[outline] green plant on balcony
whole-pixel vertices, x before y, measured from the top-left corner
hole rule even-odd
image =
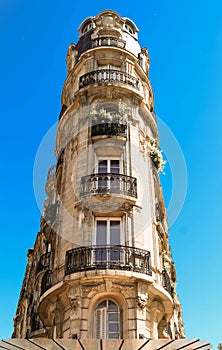
[[[118,104],[118,110],[111,111],[107,111],[105,108],[102,107],[97,110],[94,105],[91,111],[90,110],[90,115],[92,118],[93,125],[100,124],[116,124],[124,124],[124,126],[127,122],[127,116],[128,108],[120,101]]]
[[[157,144],[157,140],[153,139],[155,138],[150,137],[149,146],[149,154],[152,161],[156,167],[158,172],[160,172],[164,174],[164,170],[166,162],[163,158],[162,153],[162,151],[158,149]]]
[[[128,115],[128,109],[120,101],[117,107],[117,103],[111,108],[107,109],[103,107],[99,108],[93,107],[90,112],[90,116],[92,121],[92,130],[91,134],[93,137],[96,136],[106,135],[109,136],[126,136],[127,119]]]

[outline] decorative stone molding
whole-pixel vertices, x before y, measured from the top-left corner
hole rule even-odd
[[[69,296],[69,300],[71,307],[75,314],[78,312],[78,308],[80,305],[80,296]]]
[[[118,291],[122,293],[125,297],[135,297],[136,289],[136,284],[125,284],[118,282],[113,282],[112,291]]]
[[[137,299],[137,305],[142,309],[144,309],[146,307],[148,298],[144,298],[144,299],[140,296],[138,296]]]
[[[76,157],[78,155],[78,151],[79,143],[78,137],[75,137],[77,138],[71,140],[71,160],[75,159],[73,158]]]
[[[96,294],[94,293],[105,291],[105,285],[102,281],[101,283],[97,282],[99,283],[94,283],[84,284],[82,285],[83,295],[84,296],[88,296],[88,297],[92,294]]]
[[[73,320],[73,318],[77,318],[79,317],[79,313],[81,301],[80,291],[80,287],[79,285],[75,285],[73,286],[69,286],[69,290],[68,294],[69,304],[71,307],[71,316]]]
[[[139,143],[140,151],[145,155],[149,155],[149,138],[147,134],[146,136],[144,132],[140,130],[139,133]]]
[[[69,74],[74,66],[75,62],[76,62],[77,56],[78,53],[76,49],[76,45],[72,43],[72,44],[69,45],[66,58],[67,69],[67,73]]]
[[[128,203],[124,203],[122,204],[120,209],[129,215],[128,216],[128,217],[132,217],[133,215],[133,205],[132,205]]]
[[[101,35],[102,33],[106,33],[106,34],[110,32],[111,33],[116,32],[120,35],[122,30],[122,26],[123,20],[118,16],[110,11],[109,11],[101,13],[98,17],[95,18],[96,29],[95,29],[93,37],[96,37],[96,35]]]
[[[137,304],[142,310],[146,307],[148,299],[148,284],[143,282],[138,282],[137,285],[138,293],[137,300]]]

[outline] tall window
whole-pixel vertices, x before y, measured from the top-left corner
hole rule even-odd
[[[100,302],[96,308],[95,313],[95,335],[96,339],[117,339],[121,338],[121,315],[120,310],[117,304],[110,300],[105,300],[101,302]]]
[[[96,245],[118,245],[120,244],[121,224],[120,219],[107,219],[107,218],[102,220],[100,219],[96,220]]]
[[[121,220],[106,219],[102,219],[104,220],[98,219],[100,220],[96,220],[96,253],[95,257],[96,259],[96,263],[102,266],[109,266],[121,262],[121,250],[119,246],[121,241]]]
[[[120,173],[120,163],[119,159],[103,159],[98,161],[98,173],[101,174],[98,181],[98,187],[100,192],[107,192],[111,191],[112,193],[115,192],[119,192],[120,185],[120,181],[118,176],[115,175]],[[107,174],[114,174],[112,175],[108,175],[107,177]]]

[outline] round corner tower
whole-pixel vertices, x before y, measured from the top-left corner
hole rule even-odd
[[[131,19],[121,17],[113,11],[107,10],[86,19],[80,26],[78,43],[69,45],[67,56],[67,75],[62,94],[62,107],[58,124],[55,149],[57,164],[49,170],[46,188],[48,198],[45,202],[40,230],[33,249],[28,251],[28,262],[15,320],[14,338],[32,337],[91,339],[157,339],[161,338],[176,339],[184,338],[181,307],[176,292],[176,274],[168,241],[168,230],[166,212],[158,172],[162,170],[163,163],[158,148],[158,133],[154,109],[152,88],[148,77],[150,61],[147,49],[140,47],[137,35],[139,31]]]

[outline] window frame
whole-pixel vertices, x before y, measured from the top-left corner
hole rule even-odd
[[[108,223],[107,227],[106,238],[106,245],[110,245],[110,221],[119,221],[120,223],[120,235],[119,239],[120,243],[119,242],[120,246],[123,239],[123,237],[124,225],[123,218],[118,216],[119,217],[104,217],[96,216],[94,220],[94,229],[93,242],[95,246],[98,245],[99,247],[99,244],[97,244],[97,222],[100,221],[104,221]]]
[[[99,162],[102,161],[107,161],[107,173],[111,173],[110,168],[111,170],[111,161],[114,160],[118,160],[119,162],[119,174],[122,174],[122,161],[121,157],[104,157],[100,156],[96,158],[96,173],[99,173]]]
[[[117,302],[110,298],[108,299],[103,299],[98,302],[95,308],[94,313],[94,335],[95,339],[121,339],[122,337],[123,324],[122,323],[122,311]],[[98,327],[98,320],[99,310],[101,310],[101,319],[99,320],[100,326],[106,326],[103,328],[98,330],[97,325]],[[118,326],[118,330],[114,331],[115,330],[111,331],[108,326],[112,324],[114,325],[117,324]],[[109,315],[111,315],[112,314],[117,314],[117,321],[115,320],[109,320]],[[116,305],[116,309],[112,309],[108,307],[110,302]],[[110,337],[108,336],[112,334],[118,334],[118,337]],[[104,307],[100,307],[98,306],[105,302],[105,306]],[[105,321],[104,319],[105,316]],[[102,332],[102,337],[101,335]]]

